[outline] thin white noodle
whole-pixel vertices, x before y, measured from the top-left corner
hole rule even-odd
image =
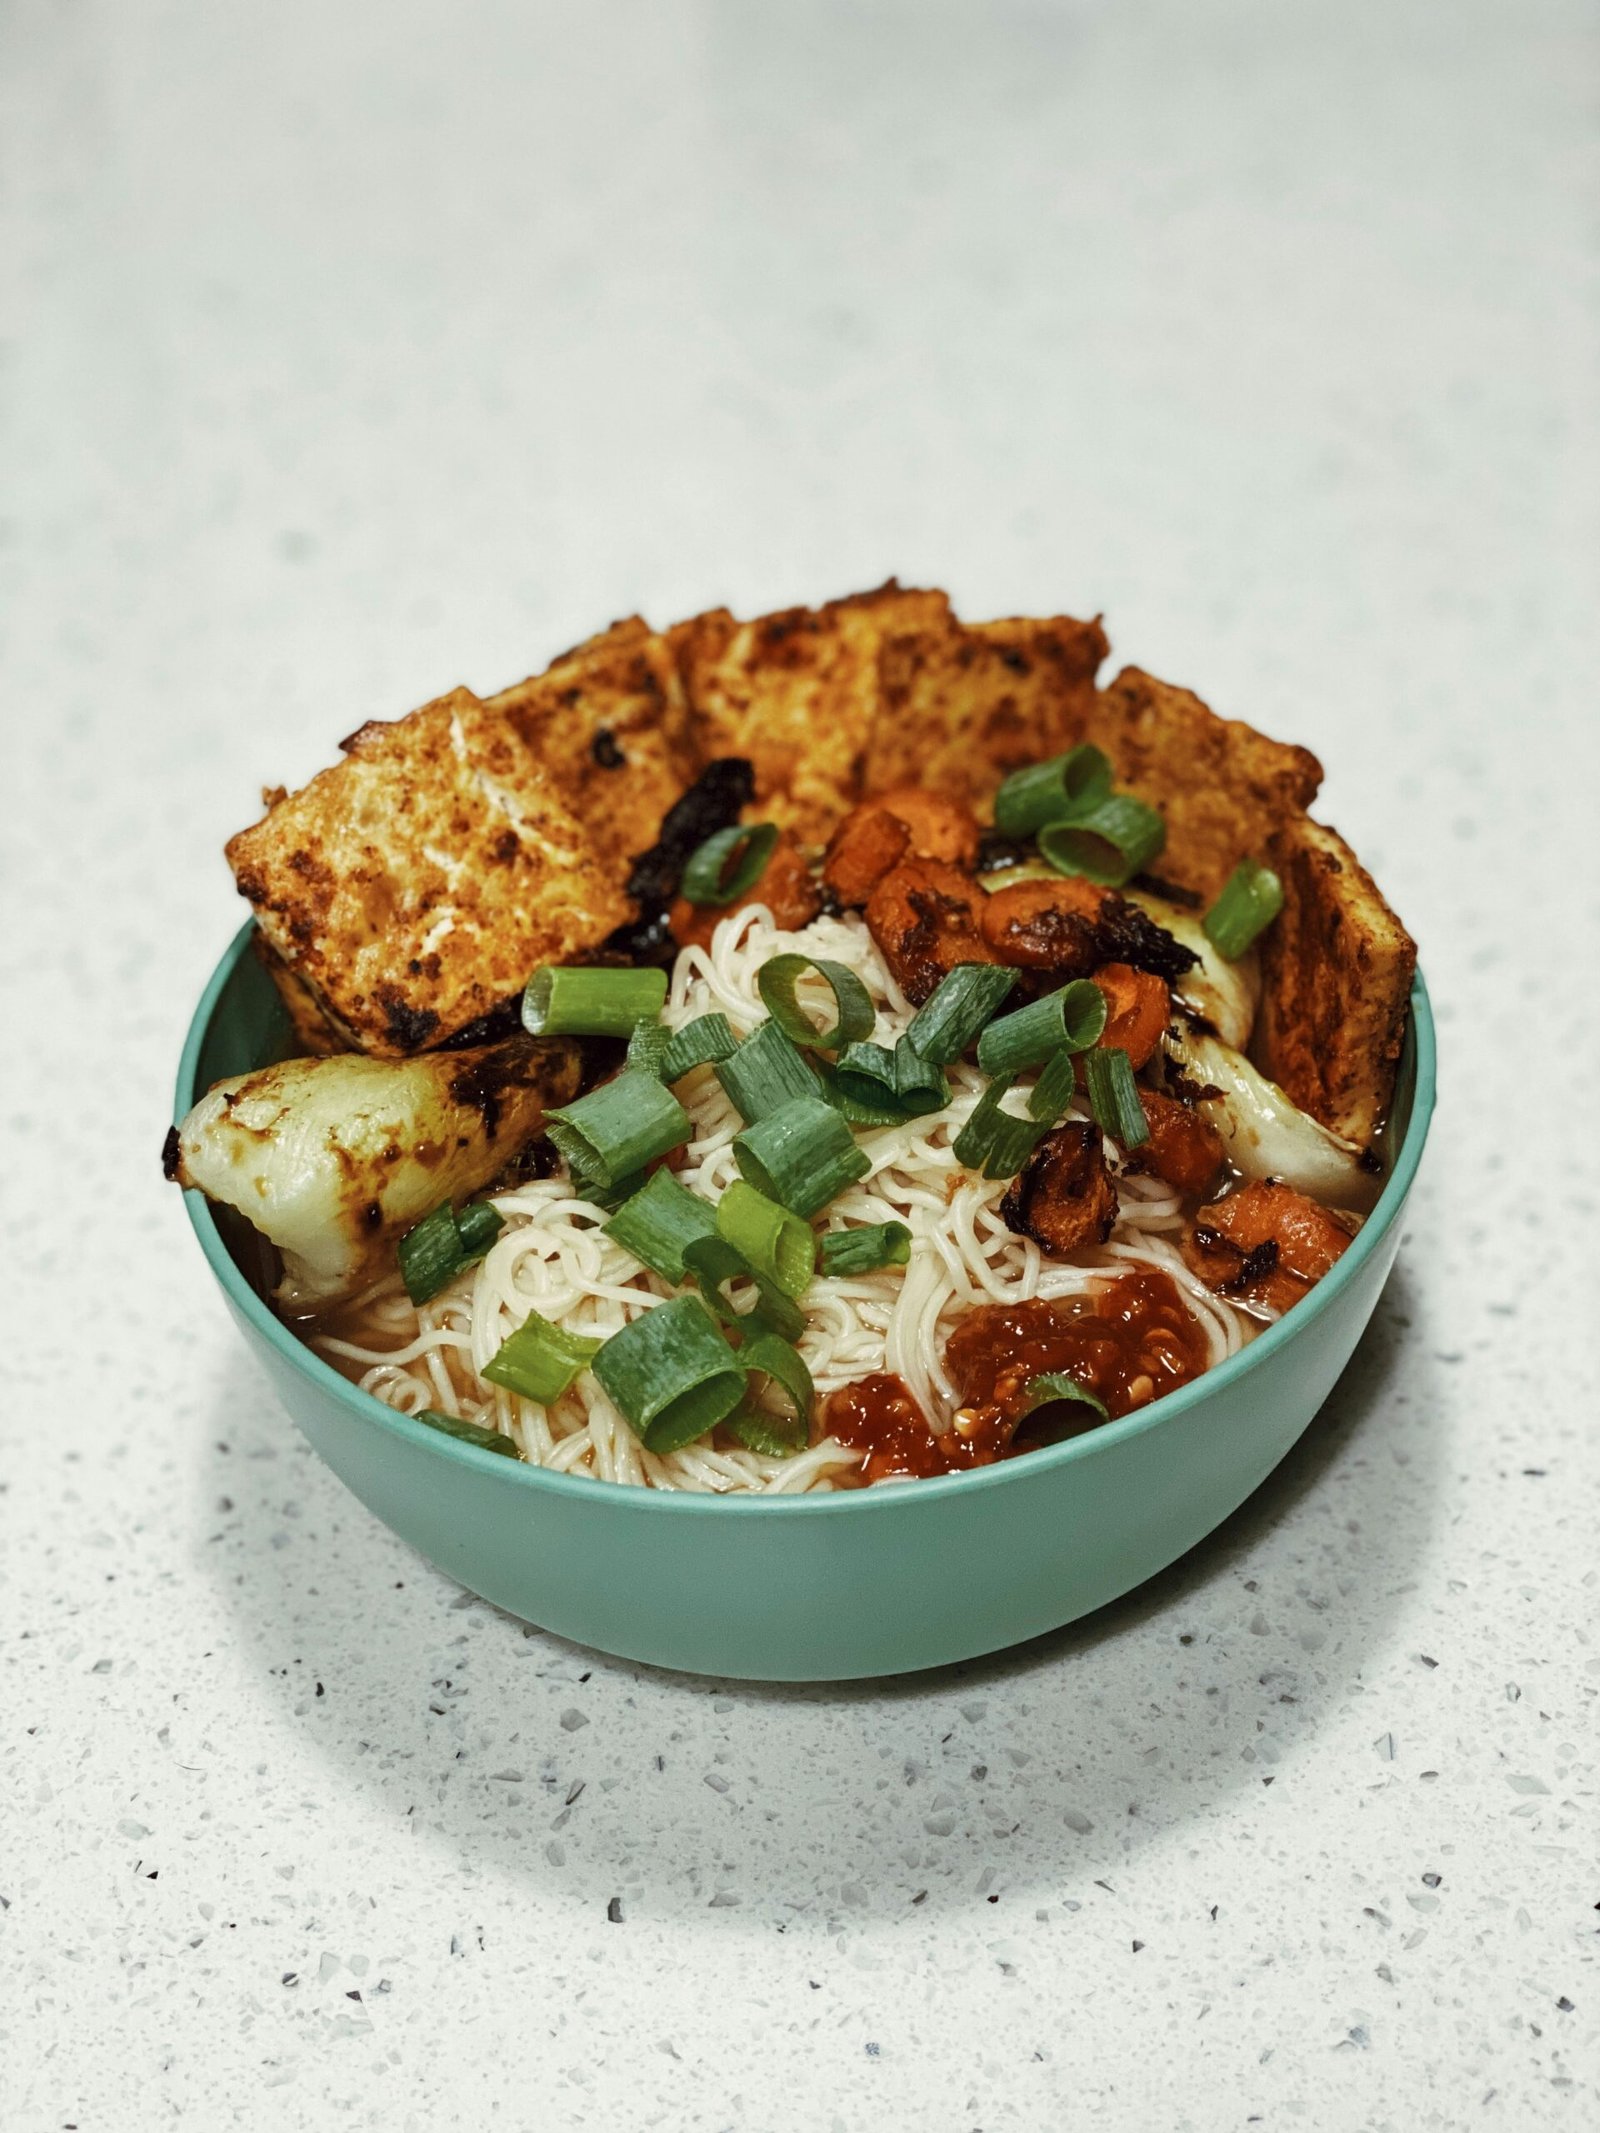
[[[673,1293],[602,1232],[607,1213],[560,1179],[523,1184],[495,1198],[506,1225],[484,1261],[423,1308],[412,1307],[395,1277],[377,1286],[342,1316],[346,1331],[316,1339],[325,1354],[364,1368],[358,1383],[403,1413],[439,1407],[510,1435],[531,1463],[633,1485],[694,1492],[795,1494],[828,1490],[851,1477],[861,1455],[827,1438],[788,1460],[698,1443],[664,1457],[647,1452],[589,1373],[547,1409],[484,1382],[477,1373],[531,1310],[574,1332],[604,1338]],[[1009,1228],[998,1211],[1006,1184],[971,1175],[954,1158],[953,1141],[985,1085],[973,1066],[951,1068],[952,1103],[942,1114],[860,1134],[871,1170],[830,1205],[828,1227],[900,1220],[913,1232],[909,1265],[812,1285],[800,1347],[822,1398],[874,1372],[896,1372],[931,1419],[948,1422],[956,1395],[942,1362],[945,1337],[967,1309],[982,1302],[1087,1295],[1127,1264],[1170,1274],[1207,1342],[1209,1366],[1241,1350],[1261,1322],[1206,1289],[1189,1270],[1174,1242],[1183,1218],[1179,1195],[1160,1180],[1114,1167],[1119,1213],[1109,1242],[1082,1261],[1057,1261]],[[755,903],[721,921],[709,946],[682,950],[673,970],[662,1020],[673,1030],[709,1011],[723,1011],[740,1037],[766,1018],[756,975],[770,957],[793,950],[842,962],[860,977],[874,1003],[876,1040],[893,1045],[912,1015],[858,916],[821,917],[801,934],[779,930],[768,907]],[[708,1068],[677,1084],[695,1128],[677,1176],[685,1186],[715,1200],[738,1175],[732,1144],[743,1121]]]

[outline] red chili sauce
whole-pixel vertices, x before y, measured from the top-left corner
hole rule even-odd
[[[1066,1300],[978,1306],[959,1322],[946,1344],[946,1366],[959,1395],[960,1407],[951,1428],[936,1435],[901,1377],[876,1373],[832,1395],[825,1408],[824,1427],[841,1442],[866,1452],[859,1479],[869,1483],[891,1475],[930,1477],[996,1462],[1098,1427],[1099,1415],[1084,1403],[1058,1403],[1022,1413],[1031,1379],[1048,1372],[1067,1372],[1098,1395],[1114,1419],[1199,1376],[1207,1364],[1207,1341],[1168,1274],[1143,1268],[1120,1277],[1092,1295]]]

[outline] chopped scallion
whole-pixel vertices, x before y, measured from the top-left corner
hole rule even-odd
[[[691,1120],[673,1095],[652,1074],[628,1069],[572,1103],[547,1114],[547,1135],[568,1163],[580,1187],[614,1188],[654,1159],[687,1142],[692,1134]]]
[[[650,1308],[606,1341],[594,1359],[593,1370],[610,1399],[650,1451],[662,1455],[679,1449],[707,1433],[736,1409],[745,1395],[748,1374],[717,1325],[697,1299],[685,1295]]]
[[[657,1017],[666,998],[667,972],[657,969],[542,966],[529,978],[522,999],[523,1026],[534,1036],[555,1034],[630,1036],[639,1020]]]
[[[1104,1403],[1094,1391],[1067,1372],[1051,1372],[1035,1376],[1028,1384],[1025,1395],[1024,1417],[1045,1405],[1069,1402],[1086,1404],[1105,1420],[1110,1418]]]
[[[949,971],[906,1029],[904,1041],[925,1061],[939,1067],[949,1066],[967,1050],[1012,990],[1017,980],[1017,971],[997,964],[962,964]]]
[[[684,1247],[717,1234],[715,1215],[711,1205],[680,1184],[668,1168],[662,1167],[652,1174],[646,1183],[620,1206],[604,1226],[605,1232],[669,1284],[685,1280]]]
[[[1061,1051],[1080,1052],[1096,1042],[1104,1028],[1108,1012],[1105,996],[1090,979],[1079,979],[995,1021],[984,1030],[978,1044],[978,1065],[989,1075],[1014,1074]]]
[[[635,1026],[629,1039],[625,1061],[626,1068],[662,1079],[661,1066],[669,1040],[669,1034],[656,1019],[641,1019]]]
[[[1010,837],[1024,837],[1053,822],[1064,820],[1110,796],[1112,785],[1112,766],[1101,750],[1086,742],[1050,760],[1023,767],[1006,778],[994,797],[995,828]]]
[[[1119,1047],[1099,1047],[1083,1055],[1086,1096],[1092,1115],[1104,1133],[1127,1149],[1139,1146],[1149,1138],[1149,1126],[1140,1099],[1128,1054]]]
[[[484,1256],[498,1237],[504,1226],[504,1217],[490,1202],[476,1202],[460,1210],[455,1219],[461,1246],[463,1264]]]
[[[397,1253],[401,1273],[410,1301],[420,1306],[439,1293],[464,1267],[487,1252],[504,1225],[499,1211],[487,1202],[473,1204],[458,1217],[447,1200],[424,1217],[398,1240]]]
[[[824,1233],[820,1246],[820,1267],[824,1276],[845,1277],[868,1273],[889,1265],[905,1265],[909,1262],[911,1233],[904,1223],[893,1222],[857,1226]]]
[[[590,1364],[603,1341],[568,1331],[531,1312],[520,1327],[510,1334],[479,1374],[485,1379],[546,1407],[563,1395]]]
[[[515,1459],[520,1457],[516,1444],[509,1436],[437,1410],[421,1410],[411,1418],[451,1437],[489,1452]]]
[[[774,1019],[760,1024],[738,1047],[733,1054],[716,1065],[717,1077],[743,1118],[751,1125],[798,1098],[818,1096],[818,1077]]]
[[[707,1306],[725,1325],[745,1331],[772,1330],[789,1339],[800,1337],[806,1320],[792,1298],[763,1276],[726,1237],[716,1235],[688,1244],[684,1250],[685,1267],[697,1282]],[[755,1291],[755,1303],[742,1311],[726,1293],[729,1283],[748,1281]]]
[[[659,1069],[660,1078],[665,1082],[674,1082],[696,1067],[728,1059],[737,1048],[737,1041],[725,1014],[713,1011],[698,1017],[670,1035]]]
[[[740,1173],[760,1192],[804,1218],[816,1213],[849,1184],[865,1175],[871,1167],[867,1155],[856,1145],[842,1116],[816,1096],[798,1098],[752,1124],[734,1138],[733,1146]]]
[[[768,1456],[787,1454],[802,1448],[807,1441],[814,1394],[813,1380],[803,1359],[790,1342],[767,1332],[746,1341],[739,1351],[739,1360],[750,1372],[762,1374],[785,1395],[793,1411],[791,1417],[781,1417],[766,1409],[747,1404],[733,1420],[734,1431],[751,1450],[767,1450],[769,1444],[777,1446]]]
[[[1231,961],[1241,957],[1283,908],[1284,892],[1280,878],[1273,870],[1252,858],[1239,863],[1202,923],[1205,934],[1223,957]]]
[[[953,1143],[953,1153],[961,1164],[991,1179],[1010,1177],[1019,1172],[1048,1129],[1043,1123],[1006,1112],[1001,1106],[1016,1077],[1009,1075],[991,1081]]]
[[[1066,820],[1049,824],[1038,832],[1039,852],[1059,873],[1080,876],[1102,886],[1120,887],[1149,866],[1165,846],[1166,828],[1163,816],[1130,794],[1113,794]]]
[[[1028,1112],[1033,1119],[1052,1126],[1064,1116],[1076,1092],[1076,1054],[1063,1049],[1054,1054],[1045,1064],[1028,1099]]]
[[[753,1270],[790,1297],[799,1298],[811,1282],[816,1260],[816,1240],[809,1226],[796,1215],[766,1197],[741,1179],[730,1184],[715,1207],[716,1231],[742,1254]]]
[[[871,998],[859,977],[844,964],[793,953],[770,958],[757,973],[757,988],[774,1021],[795,1044],[837,1053],[870,1035],[875,1019]],[[834,1020],[820,1030],[796,997],[799,984],[814,971],[833,992]]]
[[[778,840],[778,829],[772,824],[734,825],[710,835],[689,857],[681,878],[681,893],[692,905],[724,907],[748,893],[762,876]]]

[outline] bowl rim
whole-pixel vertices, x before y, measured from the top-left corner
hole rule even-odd
[[[1408,1125],[1377,1203],[1350,1247],[1305,1299],[1237,1354],[1147,1407],[1024,1457],[907,1484],[801,1495],[672,1491],[626,1486],[594,1477],[558,1472],[482,1450],[410,1418],[354,1385],[286,1327],[244,1278],[225,1243],[204,1194],[188,1188],[183,1195],[189,1217],[210,1269],[235,1312],[298,1374],[360,1422],[375,1425],[437,1458],[493,1475],[507,1486],[537,1489],[594,1506],[607,1501],[620,1510],[663,1516],[862,1517],[981,1490],[1016,1486],[1062,1467],[1112,1451],[1130,1438],[1163,1426],[1267,1365],[1279,1350],[1335,1304],[1400,1215],[1417,1172],[1436,1101],[1436,1036],[1428,991],[1419,967],[1411,985],[1406,1043],[1414,1052],[1414,1084]],[[234,936],[205,986],[187,1032],[176,1080],[173,1123],[178,1125],[196,1100],[199,1063],[217,1006],[252,944],[256,928],[252,918]]]

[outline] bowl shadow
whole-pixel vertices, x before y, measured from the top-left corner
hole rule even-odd
[[[1244,1789],[1282,1784],[1356,1674],[1388,1640],[1435,1518],[1445,1434],[1414,1288],[1401,1264],[1335,1390],[1296,1447],[1233,1517],[1156,1578],[1079,1622],[999,1654],[926,1673],[872,1681],[773,1685],[682,1676],[587,1651],[505,1615],[427,1565],[350,1496],[290,1427],[241,1352],[228,1367],[208,1433],[193,1543],[246,1661],[303,1750],[388,1817],[477,1870],[490,1866],[533,1883],[548,1901],[605,1916],[699,1918],[708,1931],[758,1920],[784,1930],[804,1917],[835,1931],[999,1895],[1068,1903],[1135,1850]]]

